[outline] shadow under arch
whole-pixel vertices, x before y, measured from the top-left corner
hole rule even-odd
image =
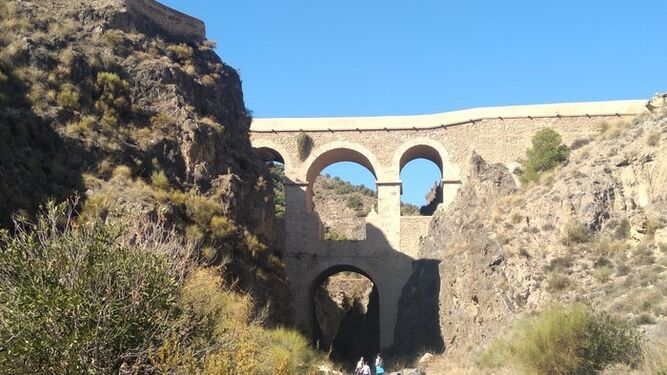
[[[332,359],[347,362],[351,366],[358,355],[362,355],[366,358],[370,358],[380,350],[380,300],[378,284],[370,275],[359,267],[346,264],[339,264],[327,268],[320,272],[313,280],[310,287],[308,301],[312,325],[311,329],[313,341],[318,344],[320,348],[331,353]],[[362,317],[356,307],[352,307],[342,319],[334,337],[325,340],[322,335],[321,325],[316,312],[316,293],[327,278],[342,272],[351,272],[364,276],[373,284],[366,311]],[[326,294],[324,295],[329,299],[328,303],[336,303]],[[350,338],[355,339],[350,342]]]

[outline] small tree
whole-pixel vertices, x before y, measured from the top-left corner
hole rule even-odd
[[[537,180],[542,172],[550,170],[554,168],[566,160],[569,155],[569,149],[562,143],[562,139],[559,133],[549,128],[545,128],[538,131],[532,138],[532,147],[526,151],[526,159],[522,165],[524,171],[520,178],[522,183],[526,183]]]

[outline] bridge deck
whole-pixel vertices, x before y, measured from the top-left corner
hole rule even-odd
[[[475,122],[487,119],[542,118],[585,116],[636,115],[647,111],[647,100],[622,100],[618,101],[610,101],[546,104],[514,106],[482,107],[434,114],[405,116],[344,117],[302,118],[258,118],[253,120],[250,130],[256,132],[338,131],[343,130],[392,130],[431,129]]]

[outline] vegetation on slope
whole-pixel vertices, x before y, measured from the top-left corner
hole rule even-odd
[[[535,181],[540,177],[541,173],[551,170],[566,160],[570,152],[567,146],[562,143],[561,135],[551,128],[543,128],[536,133],[532,138],[532,147],[526,151],[526,159],[522,164],[523,170],[520,178],[523,183]]]
[[[194,246],[183,241],[176,232],[165,229],[161,224],[140,217],[115,223],[74,221],[71,206],[51,204],[35,223],[20,221],[15,236],[0,230],[0,315],[3,323],[0,327],[0,372],[18,374],[88,373],[93,374],[115,373],[121,368],[127,373],[224,374],[292,374],[309,372],[320,358],[300,334],[282,328],[266,329],[263,315],[256,312],[250,297],[224,281],[219,272],[225,273],[225,264],[212,268],[203,268],[191,260]]]
[[[643,361],[641,333],[629,322],[616,319],[603,312],[593,312],[584,305],[576,304],[568,306],[555,305],[548,307],[536,317],[527,317],[516,321],[512,330],[504,337],[496,340],[482,355],[480,361],[483,366],[492,367],[508,364],[521,374],[531,374],[555,375],[559,374],[586,375],[598,374],[608,366],[619,363],[635,368]]]
[[[162,216],[196,247],[197,257],[205,264],[216,265],[229,260],[229,279],[238,279],[239,286],[254,294],[258,309],[272,301],[288,301],[282,261],[274,251],[266,246],[262,228],[270,227],[271,211],[264,204],[273,198],[264,164],[253,158],[247,134],[248,114],[243,104],[238,77],[232,69],[223,64],[211,49],[212,43],[174,44],[160,35],[152,35],[115,29],[104,23],[105,17],[80,19],[79,13],[61,9],[50,2],[25,2],[3,1],[0,5],[0,196],[0,227],[11,227],[11,213],[33,214],[40,204],[51,198],[61,201],[77,193],[82,197],[79,211],[86,220],[115,220],[136,213],[151,217]],[[279,319],[290,319],[289,304],[273,303],[272,315]],[[71,7],[95,14],[100,10],[83,2],[72,2]],[[110,7],[105,14],[119,11]]]
[[[625,360],[605,362],[606,374],[664,373],[667,359],[664,336],[667,312],[665,273],[667,262],[667,239],[666,150],[667,118],[663,110],[631,120],[600,124],[600,133],[587,139],[575,140],[569,153],[548,152],[543,155],[561,155],[541,164],[553,166],[540,172],[534,182],[517,187],[509,172],[503,165],[491,165],[473,158],[467,181],[450,207],[436,219],[420,250],[424,256],[441,260],[438,281],[441,285],[439,319],[443,339],[448,342],[447,359],[468,364],[461,367],[483,372],[469,361],[494,337],[501,335],[521,313],[534,314],[554,304],[570,305],[584,300],[596,311],[606,311],[615,320],[641,333],[643,352]],[[505,352],[504,369],[489,371],[497,373],[524,366],[523,360]],[[557,336],[552,336],[545,345],[563,347]],[[600,339],[615,339],[604,335],[615,332],[610,328],[594,335]],[[561,149],[556,136],[551,138],[551,151]],[[536,343],[522,340],[527,348]],[[567,163],[561,161],[567,153]]]
[[[283,374],[308,372],[316,358],[303,337],[291,330],[272,328],[292,318],[282,259],[267,244],[266,228],[272,225],[271,186],[265,165],[253,156],[247,134],[250,118],[244,105],[238,75],[214,54],[211,42],[178,44],[159,34],[115,29],[105,22],[119,14],[113,4],[100,10],[94,2],[0,1],[0,228],[7,228],[0,237],[0,343],[0,373],[115,373],[121,368],[132,373],[234,374],[239,373]],[[37,215],[39,205],[51,199],[60,202],[78,193],[82,199],[66,214],[53,208],[44,216]],[[11,221],[12,213],[26,218],[16,225]]]

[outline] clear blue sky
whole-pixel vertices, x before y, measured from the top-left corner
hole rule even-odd
[[[421,114],[481,106],[598,100],[647,98],[656,92],[667,90],[667,48],[664,44],[667,4],[666,0],[579,0],[541,1],[505,0],[469,1],[423,0],[416,1],[380,0],[280,0],[206,1],[162,0],[168,5],[205,21],[209,38],[218,42],[217,50],[222,59],[239,70],[243,81],[246,104],[257,117],[289,117]]]

